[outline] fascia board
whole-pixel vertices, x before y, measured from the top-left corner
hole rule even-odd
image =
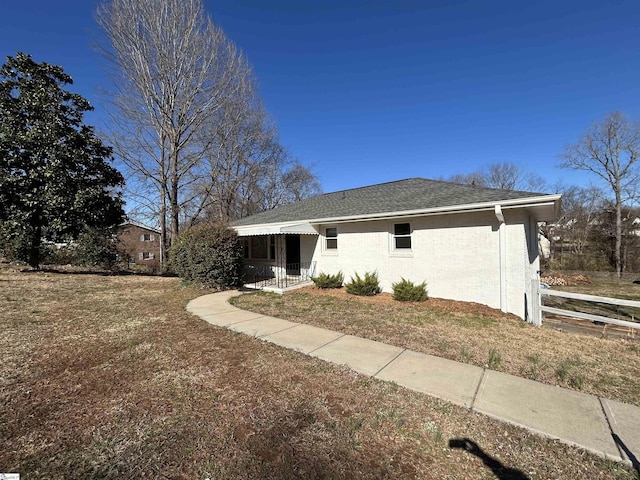
[[[468,204],[423,209],[388,212],[382,212],[370,214],[335,217],[314,218],[294,222],[298,224],[320,225],[322,224],[356,222],[379,220],[394,218],[401,218],[473,212],[488,211],[494,212],[497,204],[503,209],[553,207],[555,212],[559,207],[560,194],[533,197]],[[292,225],[291,221],[246,225],[232,227],[242,235],[243,230],[272,229]]]
[[[313,225],[332,223],[339,223],[378,220],[394,218],[425,216],[484,211],[494,211],[497,204],[503,209],[507,209],[541,207],[549,207],[553,206],[555,211],[561,195],[545,195],[545,196],[489,202],[440,207],[427,209],[412,210],[378,213],[353,216],[334,217],[311,219],[306,221]]]

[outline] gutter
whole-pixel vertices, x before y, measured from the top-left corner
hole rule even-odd
[[[506,272],[506,236],[505,219],[500,205],[495,205],[494,212],[499,224],[498,234],[499,248],[500,295],[500,308],[502,312],[507,312]]]
[[[313,218],[309,219],[237,225],[230,225],[235,229],[270,225],[275,226],[288,225],[292,223],[307,223],[313,225],[332,223],[359,222],[363,221],[382,220],[392,218],[407,218],[421,216],[441,215],[451,213],[460,213],[490,211],[494,212],[497,205],[501,209],[526,208],[543,207],[553,207],[556,218],[559,207],[560,194],[554,194],[535,197],[531,197],[493,202],[487,202],[421,209],[346,216]]]

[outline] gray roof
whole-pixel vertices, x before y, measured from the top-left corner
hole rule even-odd
[[[233,226],[241,226],[342,217],[409,211],[490,202],[496,202],[542,196],[546,194],[529,192],[497,189],[419,178],[411,178],[402,180],[318,195],[292,204],[282,206],[240,219],[232,223]]]

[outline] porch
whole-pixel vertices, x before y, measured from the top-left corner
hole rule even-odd
[[[316,262],[295,263],[285,264],[283,268],[275,265],[264,264],[260,265],[245,265],[245,288],[273,291],[281,293],[286,290],[301,287],[311,283],[311,277],[315,275],[315,266]]]
[[[297,288],[311,283],[311,277],[315,275],[316,262],[312,259],[318,234],[287,233],[260,235],[253,233],[243,237],[245,252],[245,287],[255,289],[274,291],[280,293],[288,289]]]

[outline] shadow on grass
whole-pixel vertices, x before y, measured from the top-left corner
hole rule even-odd
[[[157,273],[137,271],[127,270],[123,270],[79,269],[63,269],[48,267],[38,269],[26,268],[20,270],[20,273],[52,273],[66,275],[88,275],[111,276],[130,276],[153,277],[163,277],[178,278],[177,274],[170,272]]]
[[[464,450],[476,456],[483,461],[484,465],[491,469],[496,478],[502,480],[529,480],[529,477],[520,470],[508,467],[495,458],[489,455],[475,442],[467,438],[462,438],[460,439],[451,439],[449,442],[449,447]]]

